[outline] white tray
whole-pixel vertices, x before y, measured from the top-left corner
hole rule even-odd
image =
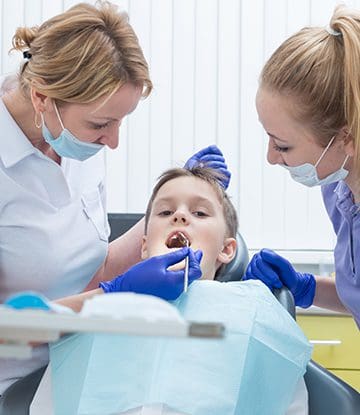
[[[29,342],[50,342],[58,340],[62,334],[85,332],[90,332],[150,336],[196,337],[213,338],[221,338],[224,334],[224,326],[220,323],[203,323],[160,320],[151,320],[136,318],[126,318],[122,319],[107,317],[84,317],[77,314],[58,314],[42,310],[33,310],[29,309],[19,310],[12,309],[4,306],[0,306],[0,357],[30,358],[32,348]]]

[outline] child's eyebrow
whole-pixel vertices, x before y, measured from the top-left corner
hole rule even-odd
[[[195,195],[191,200],[193,202],[199,203],[200,202],[205,203],[209,205],[213,205],[213,204],[210,199],[200,196]],[[154,205],[156,205],[160,203],[165,203],[174,202],[176,198],[172,197],[162,197],[160,198],[159,198],[154,201]]]
[[[157,198],[153,201],[155,202],[153,203],[164,202],[172,201],[174,199],[171,197],[162,197],[161,198]]]
[[[202,202],[212,205],[214,204],[207,198],[206,198],[200,196],[196,196],[195,198],[194,196],[194,201],[198,202]]]

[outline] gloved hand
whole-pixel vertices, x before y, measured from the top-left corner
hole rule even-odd
[[[176,271],[168,271],[167,268],[185,259],[189,255],[189,268],[188,281],[190,285],[196,279],[200,278],[202,274],[200,266],[200,262],[202,257],[202,251],[199,250],[195,252],[190,247],[185,247],[178,250],[162,255],[149,258],[135,265],[123,274],[110,281],[101,282],[98,286],[103,289],[105,293],[116,292],[132,292],[153,295],[168,300],[174,300],[183,292],[184,284],[184,269]]]
[[[225,160],[222,153],[219,148],[215,145],[211,145],[199,151],[192,156],[185,164],[184,168],[190,169],[199,164],[203,164],[207,167],[212,168],[220,172],[224,176],[219,181],[219,182],[225,190],[227,189],[231,178],[231,174],[226,165]]]
[[[268,249],[262,249],[261,251],[254,255],[247,268],[243,280],[254,279],[258,279],[265,283],[270,289],[276,288],[280,288],[284,285],[292,292],[296,305],[306,308],[312,305],[315,293],[316,281],[313,275],[311,274],[297,272],[290,263],[290,262],[273,251]]]

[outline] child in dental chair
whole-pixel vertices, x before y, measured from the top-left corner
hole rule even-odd
[[[220,270],[234,258],[236,251],[236,234],[238,230],[238,220],[235,208],[217,178],[218,173],[210,169],[198,167],[191,170],[179,169],[172,169],[167,171],[162,175],[154,188],[146,210],[145,221],[145,234],[143,238],[142,251],[142,259],[169,252],[171,241],[178,232],[186,236],[193,250],[201,249],[203,253],[201,264],[202,275],[201,280],[216,280]],[[300,379],[293,401],[286,413],[291,414],[307,414],[307,393],[303,379]]]
[[[92,367],[79,375],[87,379],[88,387],[80,407],[88,409],[76,414],[88,413],[100,415],[95,408],[107,407],[102,414],[150,415],[256,415],[307,414],[307,398],[302,376],[310,356],[310,348],[297,325],[277,301],[268,289],[259,282],[242,282],[220,283],[215,280],[220,268],[230,262],[235,256],[238,221],[235,209],[226,193],[218,183],[217,173],[210,169],[196,167],[190,170],[174,169],[166,171],[160,178],[154,189],[146,211],[142,253],[143,259],[164,254],[187,243],[194,251],[201,250],[203,254],[200,263],[203,281],[195,281],[189,286],[189,290],[172,303],[186,320],[223,322],[227,330],[225,340],[190,339],[186,340],[168,339],[119,338],[109,337],[105,343],[117,351],[116,355],[92,346]],[[56,383],[70,376],[59,362],[52,361],[53,379]],[[71,360],[72,350],[78,346],[67,342],[62,350],[62,355]],[[92,389],[95,373],[102,380]],[[181,263],[174,266],[180,269],[186,265]],[[294,392],[298,399],[291,403]],[[152,379],[150,386],[144,379]],[[118,380],[113,383],[114,372]],[[111,377],[111,388],[107,383]]]
[[[185,236],[194,251],[201,250],[203,254],[201,261],[202,279],[213,280],[220,267],[228,263],[234,258],[236,251],[236,235],[238,227],[238,221],[236,211],[227,194],[218,183],[217,174],[214,170],[198,167],[191,170],[183,169],[172,169],[165,172],[160,178],[154,189],[146,210],[145,219],[145,233],[142,246],[142,259],[167,253],[171,250],[179,234]],[[183,263],[176,266],[183,267]]]

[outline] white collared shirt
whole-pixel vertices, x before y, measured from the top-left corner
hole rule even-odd
[[[85,288],[105,259],[107,253],[109,229],[105,205],[105,155],[103,150],[93,157],[83,162],[63,158],[60,166],[33,146],[13,119],[0,98],[0,302],[13,293],[26,290],[32,290],[42,293],[51,300],[79,293]],[[39,367],[46,361],[47,357],[39,350],[31,361],[21,361],[0,359],[0,394],[11,382],[4,379],[20,377]]]

